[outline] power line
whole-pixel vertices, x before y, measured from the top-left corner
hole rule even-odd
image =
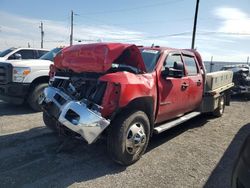
[[[149,8],[153,7],[160,6],[168,4],[168,5],[171,4],[177,3],[185,0],[167,0],[169,1],[165,1],[160,3],[156,3],[140,6],[136,6],[128,8],[116,9],[103,11],[95,12],[90,12],[83,15],[91,15],[106,14],[117,13],[129,11],[133,11],[135,10]]]
[[[191,18],[170,19],[172,20],[158,20],[160,19],[154,20],[145,21],[135,22],[131,22],[121,23],[121,21],[118,25],[118,23],[112,23],[108,22],[105,20],[98,19],[90,17],[91,16],[79,15],[81,18],[94,21],[98,23],[102,23],[103,24],[115,26],[124,27],[124,25],[141,25],[154,24],[165,23],[180,22],[194,19],[190,17]]]
[[[137,42],[150,39],[154,40],[155,39],[161,39],[170,37],[183,36],[190,36],[191,33],[192,35],[192,31],[189,31],[185,32],[175,33],[160,35],[154,35],[144,36],[141,38],[122,39],[112,39],[112,41],[116,41],[131,42]],[[235,33],[219,32],[213,32],[207,31],[209,32],[198,32],[197,35],[214,35],[218,34],[227,35],[246,36],[250,35],[250,33]],[[107,39],[103,41],[110,41],[108,40]]]

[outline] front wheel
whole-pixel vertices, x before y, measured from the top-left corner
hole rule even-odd
[[[47,127],[54,132],[57,132],[58,130],[56,126],[57,123],[55,119],[54,119],[48,114],[46,113],[48,112],[43,112],[43,121],[46,126]]]
[[[123,165],[130,165],[136,162],[144,153],[147,147],[149,141],[150,129],[150,125],[149,120],[147,116],[143,111],[137,111],[133,113],[126,112],[119,116],[113,121],[108,134],[107,143],[108,152],[113,160]]]
[[[37,112],[41,111],[41,107],[39,103],[39,101],[41,97],[43,94],[44,89],[49,86],[48,85],[47,83],[42,83],[37,85],[32,89],[32,90],[29,95],[28,98],[28,103],[31,108],[35,111]]]
[[[225,96],[223,95],[221,95],[219,99],[219,101],[218,108],[214,110],[213,115],[216,117],[221,117],[223,115],[225,107]]]

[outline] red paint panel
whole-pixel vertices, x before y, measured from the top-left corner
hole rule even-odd
[[[134,99],[147,96],[147,97],[152,96],[155,102],[156,101],[157,95],[157,91],[155,77],[156,79],[155,73],[145,74],[136,75],[128,72],[118,72],[114,73],[107,74],[98,79],[101,81],[105,81],[109,83],[115,83],[120,86],[119,97],[119,101],[116,106],[120,108],[124,107],[130,103]],[[111,96],[110,98],[109,95],[113,95],[112,89],[107,88],[103,101],[103,115],[109,115],[111,114],[108,114],[113,112],[115,108],[112,108],[112,110],[106,110],[106,108],[110,108],[107,101],[112,101],[115,97]]]
[[[102,102],[102,106],[103,108],[101,112],[103,117],[105,117],[109,116],[119,107],[120,89],[120,84],[117,84],[109,82],[108,81],[106,89]]]
[[[54,64],[57,68],[62,69],[69,69],[79,73],[82,72],[106,72],[111,66],[114,61],[118,60],[117,64],[124,64],[132,66],[138,68],[143,71],[146,71],[146,69],[139,49],[135,45],[115,43],[97,43],[93,44],[75,45],[63,49],[54,59]],[[125,51],[129,52],[123,55],[122,61],[119,62],[119,58]]]

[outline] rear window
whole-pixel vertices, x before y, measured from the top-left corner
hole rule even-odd
[[[189,75],[196,75],[198,74],[198,70],[197,65],[194,58],[195,57],[187,56],[184,55],[183,57],[185,65],[186,65],[187,73]]]
[[[49,52],[48,51],[42,50],[38,50],[38,58],[39,58],[45,54]]]
[[[142,49],[141,52],[142,56],[147,72],[151,72],[153,71],[155,67],[157,62],[160,55],[160,51],[158,50],[152,50]]]
[[[41,57],[40,58],[40,59],[54,61],[54,58],[57,54],[59,52],[63,49],[61,48],[54,48],[54,49],[48,52]]]

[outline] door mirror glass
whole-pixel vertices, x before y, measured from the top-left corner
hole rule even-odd
[[[179,78],[183,77],[183,69],[184,71],[183,63],[181,62],[174,62],[174,63],[173,67],[165,67],[165,69],[161,72],[163,73],[161,73],[164,78],[169,77]]]
[[[11,60],[15,60],[13,59],[19,60],[17,59],[22,59],[22,58],[21,54],[17,53],[14,54],[11,55],[11,57],[10,55],[8,59]]]
[[[15,55],[15,59],[22,59],[22,58],[21,54],[17,53],[13,54]]]

